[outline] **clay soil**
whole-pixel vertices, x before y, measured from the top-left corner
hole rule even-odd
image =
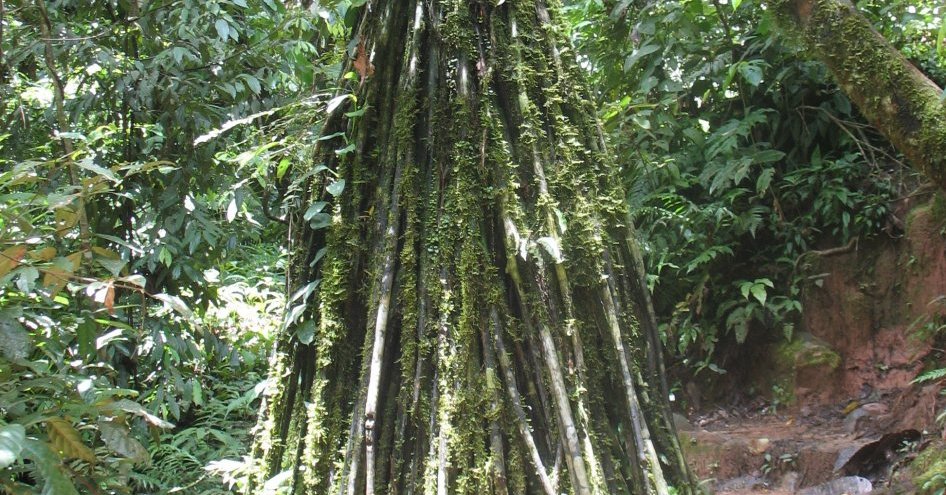
[[[733,494],[764,493],[834,493],[810,491],[814,487],[846,475],[860,475],[872,481],[875,493],[917,493],[906,475],[911,459],[930,442],[946,440],[942,425],[935,418],[944,410],[943,383],[913,384],[913,380],[925,369],[946,367],[946,330],[941,330],[946,318],[946,214],[936,213],[946,208],[933,201],[923,205],[900,205],[898,213],[905,227],[901,235],[859,242],[852,250],[824,257],[813,254],[798,264],[811,282],[803,291],[804,313],[797,332],[835,358],[813,362],[785,352],[792,347],[774,340],[745,351],[745,357],[726,364],[729,384],[698,387],[714,397],[687,397],[689,404],[703,404],[703,409],[678,418],[678,426],[693,471],[710,492]],[[883,447],[874,461],[846,464],[848,458],[875,440],[906,433],[909,441]],[[785,396],[776,397],[776,388]]]

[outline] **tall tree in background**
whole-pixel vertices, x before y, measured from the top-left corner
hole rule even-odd
[[[690,493],[692,489],[670,417],[656,325],[616,169],[602,136],[554,1],[524,0],[515,2],[377,0],[362,7],[351,47],[354,93],[332,100],[313,174],[310,207],[293,218],[291,296],[286,333],[278,342],[255,450],[270,486],[285,482],[298,494],[355,493],[517,494]]]
[[[908,60],[880,34],[849,0],[774,0],[769,2],[783,25],[791,32],[801,35],[802,40],[831,71],[840,86],[869,121],[879,130],[910,160],[911,164],[940,188],[946,190],[946,97],[939,87]],[[945,50],[943,35],[946,31],[941,29],[937,50]]]

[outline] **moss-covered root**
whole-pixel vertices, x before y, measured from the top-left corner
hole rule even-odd
[[[873,125],[884,133],[912,164],[941,188],[946,190],[946,106],[941,98],[941,90],[883,38],[863,15],[859,13],[849,0],[768,0],[780,24],[791,33],[799,35],[807,46],[827,65],[845,92]]]

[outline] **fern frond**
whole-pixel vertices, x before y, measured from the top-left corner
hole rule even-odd
[[[946,368],[941,368],[925,372],[914,379],[911,383],[923,383],[931,381],[935,381],[946,377]]]

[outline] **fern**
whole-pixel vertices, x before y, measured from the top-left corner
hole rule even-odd
[[[78,495],[77,490],[66,474],[60,458],[56,453],[52,451],[46,443],[32,438],[27,438],[23,446],[23,457],[32,461],[28,466],[34,478],[43,481],[41,495]]]
[[[920,375],[911,382],[915,384],[918,383],[922,383],[939,380],[945,378],[946,378],[946,368],[940,368],[938,369],[930,370]]]
[[[167,493],[168,487],[162,481],[143,473],[133,471],[128,474],[131,485],[135,490],[136,493]]]

